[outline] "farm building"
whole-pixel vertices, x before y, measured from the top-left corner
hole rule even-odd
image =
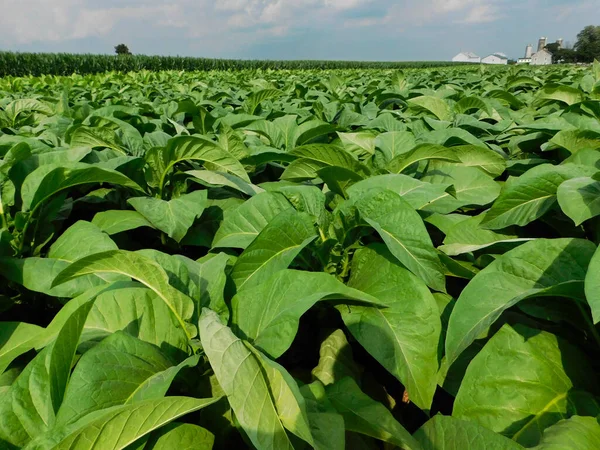
[[[464,62],[475,63],[479,63],[481,62],[481,58],[474,53],[470,52],[461,52],[453,58],[452,59],[453,62]]]
[[[552,53],[545,49],[543,49],[532,55],[532,56],[530,64],[533,65],[551,65],[552,63]]]
[[[480,61],[485,64],[506,65],[508,62],[508,58],[505,54],[501,53],[494,53],[485,57]]]

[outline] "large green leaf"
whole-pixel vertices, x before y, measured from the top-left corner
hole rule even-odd
[[[596,388],[598,380],[587,363],[586,358],[579,350],[552,334],[518,325],[514,329],[506,324],[485,346],[469,365],[454,404],[453,415],[460,419],[469,420],[506,436],[527,447],[538,444],[544,429],[571,415],[598,415],[600,410],[593,398],[581,389]]]
[[[154,228],[153,224],[149,222],[146,218],[137,211],[123,210],[110,210],[97,213],[91,222],[105,233],[111,235],[143,227],[147,227]]]
[[[185,331],[178,326],[177,320],[171,312],[165,302],[152,290],[140,284],[134,283],[128,283],[133,285],[108,290],[99,294],[88,316],[82,335],[82,347],[86,348],[119,331],[123,331],[141,340],[155,345],[174,360],[178,360],[187,354],[189,344]]]
[[[524,244],[500,257],[476,275],[462,292],[452,312],[449,322],[446,340],[446,356],[451,363],[482,333],[499,318],[502,312],[526,298],[558,296],[584,300],[584,283],[587,269],[595,249],[593,242],[577,239],[539,239]]]
[[[377,300],[372,296],[346,286],[331,275],[323,273],[315,273],[292,270],[281,270],[270,278],[255,286],[239,292],[232,300],[232,321],[235,326],[234,330],[258,348],[273,358],[278,358],[289,348],[298,329],[300,317],[317,302],[321,300],[351,300],[379,304]]]
[[[572,219],[576,226],[578,226],[585,221],[594,217],[600,214],[600,182],[590,177],[584,177],[567,180],[558,187],[557,196],[560,207],[567,216]]]
[[[600,133],[589,130],[561,130],[549,141],[553,144],[566,149],[567,150],[572,153],[576,153],[581,150],[590,149],[600,149]]]
[[[557,202],[557,190],[562,183],[570,179],[594,175],[598,171],[590,167],[571,164],[560,166],[555,166],[548,164],[544,164],[531,169],[510,183],[506,184],[499,197],[495,202],[482,223],[484,227],[491,229],[501,229],[511,225],[518,225],[523,226],[542,216],[552,208]]]
[[[251,244],[244,251],[237,260],[233,268],[231,276],[239,291],[261,284],[278,271],[287,268],[304,247],[317,237],[312,218],[307,214],[297,212],[294,208],[282,212],[270,221]]]
[[[300,390],[305,400],[309,423],[314,440],[314,448],[317,450],[343,450],[346,448],[345,443],[345,432],[344,419],[335,409],[327,397],[324,387],[318,380],[310,384],[302,386]]]
[[[481,147],[473,145],[452,146],[452,150],[460,161],[460,165],[467,167],[476,167],[494,178],[501,175],[506,170],[506,162],[503,156],[496,152],[485,147]],[[441,165],[449,163],[441,162],[443,163],[435,163]]]
[[[248,96],[243,106],[245,111],[249,114],[254,114],[262,102],[268,100],[272,100],[277,98],[282,95],[281,91],[277,89],[265,89],[255,92]]]
[[[36,325],[20,322],[2,322],[0,325],[0,375],[8,367],[14,358],[28,351],[33,348],[35,340],[44,332],[43,328]]]
[[[416,211],[404,200],[397,194],[389,190],[377,189],[372,189],[352,199],[362,218],[377,231],[395,257],[411,271],[420,278],[425,281],[427,285],[439,291],[445,291],[445,279],[440,261],[422,220]]]
[[[420,450],[421,446],[408,432],[401,424],[397,422],[390,411],[361,391],[360,387],[350,378],[345,378],[340,381],[326,387],[327,397],[344,419],[346,430],[366,435],[395,445],[402,449],[411,450]]]
[[[498,196],[501,190],[500,185],[487,175],[481,171],[472,167],[454,166],[447,166],[433,169],[428,171],[426,175],[422,180],[433,184],[452,185],[454,189],[433,200],[423,209],[427,211],[442,213],[449,213],[468,205],[485,205],[493,202]]]
[[[287,382],[294,380],[288,375],[283,377],[284,368],[269,366],[267,374],[260,354],[234,335],[232,331],[221,323],[215,312],[204,309],[199,322],[199,328],[202,345],[221,387],[226,394],[237,419],[256,449],[290,449],[294,448],[284,428],[291,424],[303,424],[305,417],[304,405],[298,401]],[[274,385],[268,375],[275,376],[274,372],[278,372],[277,379],[278,385]]]
[[[174,449],[181,450],[208,450],[212,449],[215,438],[213,434],[207,430],[199,426],[187,423],[177,423],[175,422],[162,427],[151,435],[143,450],[170,450]]]
[[[27,450],[90,450],[98,448],[117,450],[124,449],[149,433],[185,415],[201,409],[217,402],[220,398],[199,399],[187,397],[168,397],[163,399],[145,401],[101,411],[72,424],[54,429],[37,439],[27,446]]]
[[[600,442],[600,425],[597,418],[591,417],[572,416],[568,419],[563,420],[545,430],[539,445],[533,448],[536,450],[564,450],[568,449],[587,450],[595,450]]]
[[[449,190],[452,190],[450,185],[436,184],[421,181],[406,175],[398,174],[387,174],[370,177],[351,186],[347,190],[350,196],[356,196],[365,191],[375,188],[387,189],[398,194],[416,210],[424,208],[431,202],[446,195]]]
[[[288,210],[292,208],[291,204],[286,200],[285,196],[278,193],[265,192],[257,195],[248,200],[230,214],[225,216],[214,238],[212,247],[223,247],[246,248],[272,219],[284,210]]]
[[[407,101],[412,105],[415,105],[424,109],[430,112],[440,120],[444,121],[448,121],[452,120],[453,116],[452,110],[447,102],[443,99],[431,96],[422,96],[413,98]]]
[[[161,266],[150,258],[131,252],[118,250],[95,254],[85,257],[72,264],[57,275],[53,282],[55,286],[85,275],[94,274],[113,273],[120,274],[135,279],[156,293],[165,303],[174,315],[182,329],[191,337],[190,325],[185,323],[191,319],[194,307],[191,299],[170,285],[168,275]]]
[[[309,160],[319,164],[323,167],[328,166],[337,166],[352,170],[358,166],[358,159],[349,152],[335,145],[323,144],[312,144],[294,148],[291,153],[299,158]]]
[[[397,156],[412,150],[416,145],[415,137],[413,133],[406,131],[389,131],[391,132],[382,133],[377,136],[375,140],[375,146],[383,153],[386,164]]]
[[[201,216],[206,206],[207,200],[207,190],[189,193],[168,201],[150,197],[139,197],[131,198],[127,201],[139,213],[146,219],[156,228],[162,231],[179,243],[183,239],[195,220]]]
[[[458,156],[452,149],[444,147],[440,145],[430,144],[421,144],[410,151],[399,155],[392,159],[387,166],[387,169],[392,173],[400,173],[402,172],[412,165],[421,161],[432,160],[439,160],[453,162],[457,163],[461,162]]]
[[[32,257],[22,259],[10,258],[0,259],[0,267],[5,277],[24,286],[31,291],[40,292],[51,296],[71,298],[82,294],[90,288],[115,281],[123,280],[125,278],[117,274],[92,274],[59,286],[52,286],[53,279],[72,262],[89,255],[104,251],[117,250],[116,244],[96,226],[88,222],[78,221],[63,233],[50,248],[47,258]]]
[[[537,99],[539,101],[550,100],[554,100],[562,102],[571,105],[583,101],[583,92],[578,89],[569,86],[561,85],[547,85],[538,92]]]
[[[469,217],[451,226],[447,232],[444,240],[444,244],[438,248],[448,255],[453,256],[476,251],[487,248],[493,245],[502,243],[518,245],[531,239],[520,237],[516,229],[512,228],[496,231],[485,229],[480,226],[485,215],[481,214],[474,217]]]
[[[195,263],[189,270],[190,277],[200,289],[200,306],[207,307],[220,315],[226,322],[229,318],[229,309],[224,297],[224,291],[227,280],[226,268],[230,260],[230,256],[224,253],[220,253],[205,261]]]
[[[262,189],[238,177],[238,176],[227,173],[205,170],[191,170],[184,173],[194,178],[191,179],[209,187],[228,187],[236,190],[250,196],[255,195],[263,191]]]
[[[57,415],[57,422],[59,426],[74,422],[91,412],[113,406],[125,404],[151,377],[170,368],[172,364],[160,351],[157,347],[139,340],[121,331],[111,335],[83,355],[73,372],[64,400]]]
[[[414,434],[414,438],[421,444],[423,450],[522,450],[524,447],[513,441],[478,424],[468,421],[461,420],[448,416],[437,415],[431,419],[426,423]]]
[[[26,177],[21,188],[22,206],[23,211],[35,210],[45,201],[57,193],[75,186],[96,183],[108,183],[128,187],[139,191],[143,190],[135,182],[119,172],[84,163],[44,164]]]
[[[85,321],[93,302],[93,298],[78,307],[76,311],[68,318],[60,330],[54,342],[43,350],[30,362],[0,399],[0,443],[4,442],[17,446],[22,446],[26,444],[33,438],[49,430],[55,423],[56,414],[62,401],[69,378],[79,339]]]
[[[588,303],[591,309],[594,324],[600,323],[600,248],[594,254],[589,265],[588,271],[585,277],[585,295]]]
[[[359,250],[355,253],[349,286],[372,295],[387,307],[381,308],[362,306],[341,306],[339,309],[345,324],[356,339],[366,348],[368,352],[405,385],[409,397],[416,405],[425,410],[431,407],[437,384],[438,360],[437,355],[441,329],[440,315],[437,304],[426,285],[397,262],[385,247],[379,245]]]
[[[221,148],[218,144],[207,139],[193,136],[180,136],[170,139],[167,145],[164,149],[160,148],[155,149],[147,155],[148,162],[152,165],[152,169],[156,172],[158,186],[162,189],[166,182],[166,178],[171,172],[176,164],[186,161],[202,161],[212,169],[233,174],[248,182],[250,181],[246,172],[241,164],[236,158],[226,151]]]
[[[312,375],[324,385],[332,384],[347,376],[357,380],[361,371],[358,365],[353,361],[352,349],[343,331],[339,329],[332,332],[321,344],[319,352],[319,364],[311,371]]]

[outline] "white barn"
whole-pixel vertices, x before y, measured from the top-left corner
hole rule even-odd
[[[482,62],[481,61],[481,58],[475,54],[471,52],[462,52],[452,58],[452,61],[455,62],[478,63]]]
[[[552,63],[552,53],[545,49],[543,49],[533,54],[531,60],[530,64],[533,65],[551,65]]]
[[[505,54],[501,53],[494,53],[492,54],[487,56],[480,61],[485,64],[503,65],[507,65],[508,63],[508,58]]]

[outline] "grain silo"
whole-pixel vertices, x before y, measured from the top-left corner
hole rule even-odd
[[[532,56],[533,52],[533,48],[531,44],[530,44],[526,46],[526,49],[524,58],[526,59],[530,59]]]
[[[547,38],[545,37],[541,37],[538,42],[538,46],[537,50],[538,52],[542,50],[546,47],[547,43]]]

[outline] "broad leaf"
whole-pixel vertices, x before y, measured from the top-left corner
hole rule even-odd
[[[75,262],[58,274],[52,284],[56,286],[82,276],[92,274],[115,273],[127,276],[140,282],[153,291],[164,301],[174,315],[182,329],[191,337],[190,327],[185,322],[192,318],[193,308],[193,303],[191,299],[179,291],[170,286],[168,275],[161,266],[149,258],[135,253],[119,250],[90,255]]]
[[[43,165],[27,176],[22,185],[21,194],[23,203],[22,207],[23,211],[35,210],[45,201],[58,192],[80,185],[98,183],[107,183],[119,185],[141,191],[140,187],[126,176],[116,171],[82,163],[63,164]]]
[[[431,419],[426,423],[414,434],[414,438],[421,444],[423,450],[479,450],[483,449],[498,450],[523,450],[522,446],[515,442],[478,424],[469,421],[461,420],[448,416],[437,415]]]
[[[578,226],[587,220],[600,215],[600,182],[595,180],[590,177],[584,177],[567,180],[558,187],[557,196],[560,207],[567,216],[572,219],[576,226]]]
[[[278,271],[287,268],[304,247],[316,238],[313,222],[308,214],[295,212],[294,208],[283,212],[270,221],[251,244],[244,251],[237,260],[233,268],[231,276],[236,285],[238,291],[261,284]]]
[[[275,359],[281,356],[290,346],[298,329],[300,317],[317,302],[321,300],[351,300],[379,304],[375,298],[358,290],[347,287],[333,276],[323,273],[315,273],[291,270],[282,270],[260,284],[240,292],[232,299],[232,321],[238,334],[251,342],[259,349]]]
[[[280,213],[285,210],[292,209],[291,205],[284,196],[278,193],[265,192],[257,195],[248,200],[230,214],[225,216],[214,238],[212,246],[224,248],[226,247],[245,248],[249,245],[269,222]]]
[[[580,389],[595,388],[597,381],[593,371],[586,363],[586,358],[578,349],[549,333],[520,326],[513,328],[506,324],[485,346],[469,365],[454,404],[453,415],[460,419],[472,421],[506,436],[527,447],[538,444],[544,429],[571,415],[597,415],[600,411],[592,396]]]
[[[201,216],[206,206],[207,200],[207,190],[189,193],[168,201],[150,197],[137,197],[128,199],[128,203],[149,222],[156,228],[162,231],[179,243],[185,236],[195,220]]]
[[[403,383],[411,401],[422,409],[427,410],[431,407],[437,384],[438,360],[437,354],[441,328],[440,318],[437,303],[424,283],[401,266],[383,246],[373,246],[355,252],[349,286],[372,295],[387,307],[381,308],[362,306],[343,306],[339,307],[343,320],[349,330],[362,346],[391,373]]]
[[[448,161],[457,163],[461,162],[457,154],[451,149],[439,145],[429,144],[421,144],[410,151],[399,155],[392,159],[387,166],[387,169],[392,173],[401,173],[412,165],[421,161],[432,160],[437,160]]]
[[[499,318],[502,312],[526,298],[558,296],[584,300],[584,281],[587,269],[595,249],[591,242],[577,239],[539,239],[527,243],[501,256],[476,275],[462,292],[453,310],[450,318],[446,340],[446,356],[451,363],[482,333]]]
[[[597,418],[593,417],[588,417],[574,416],[570,418],[563,420],[545,430],[539,445],[533,448],[536,450],[561,450],[566,449],[589,450],[595,450],[600,442],[600,425]]]
[[[269,379],[261,362],[253,351],[228,328],[221,323],[217,315],[209,310],[204,309],[199,322],[199,328],[202,345],[221,387],[226,394],[238,421],[255,447],[259,449],[293,449],[293,445],[286,433],[281,415],[285,414],[285,410],[280,411],[276,402]],[[288,396],[287,400],[292,400],[291,404],[286,406],[286,410],[291,412],[291,407],[297,412],[302,407]],[[288,417],[292,420],[301,418]]]
[[[52,449],[61,450],[91,450],[95,448],[104,448],[116,450],[121,450],[153,431],[185,415],[201,409],[217,402],[219,398],[199,399],[187,397],[169,397],[159,400],[151,400],[109,409],[87,417],[79,422],[52,430],[34,441],[26,449],[31,450],[48,450]]]
[[[344,418],[346,430],[366,435],[395,445],[402,449],[413,450],[420,450],[421,446],[406,430],[402,425],[395,420],[391,412],[382,405],[363,393],[357,384],[350,378],[345,378],[340,381],[326,387],[327,396],[335,408]]]
[[[175,422],[162,427],[151,435],[148,441],[144,447],[144,450],[170,450],[174,449],[181,450],[208,450],[212,449],[215,438],[213,434],[207,430],[199,426],[187,423],[177,423]]]
[[[69,386],[65,394],[65,398],[57,416],[57,425],[63,425],[74,422],[93,411],[124,404],[137,393],[144,383],[153,376],[170,368],[172,364],[160,351],[157,347],[139,340],[122,332],[118,332],[108,337],[83,355],[73,372]]]
[[[491,229],[501,229],[511,225],[518,225],[523,226],[542,216],[552,208],[557,202],[557,190],[562,183],[570,179],[594,175],[597,171],[590,167],[571,164],[560,166],[545,164],[531,169],[509,184],[506,184],[499,197],[495,202],[482,223],[484,227]]]
[[[377,231],[388,247],[393,255],[413,273],[426,282],[427,285],[439,291],[445,291],[445,279],[441,264],[422,220],[416,211],[404,200],[392,191],[379,189],[372,189],[357,197],[352,199],[363,219]]]
[[[314,377],[325,386],[336,382],[345,377],[352,377],[355,381],[359,378],[361,371],[357,364],[353,361],[352,349],[343,331],[339,329],[332,332],[321,344],[319,352],[319,363],[311,372]]]
[[[146,219],[143,215],[136,211],[124,210],[111,210],[97,213],[91,222],[108,235],[112,235],[142,227],[154,228],[153,224]]]
[[[446,236],[444,244],[438,248],[449,256],[453,256],[476,251],[487,248],[493,245],[502,243],[516,245],[526,242],[532,239],[520,238],[516,229],[512,228],[496,231],[485,229],[480,226],[485,215],[481,214],[478,216],[470,217],[455,224],[446,231]]]
[[[55,422],[56,414],[62,401],[69,378],[79,339],[85,321],[93,302],[93,298],[80,306],[65,322],[53,343],[40,352],[27,366],[14,382],[7,392],[3,394],[0,400],[0,440],[16,446],[22,446],[26,444],[33,438],[51,429]]]

